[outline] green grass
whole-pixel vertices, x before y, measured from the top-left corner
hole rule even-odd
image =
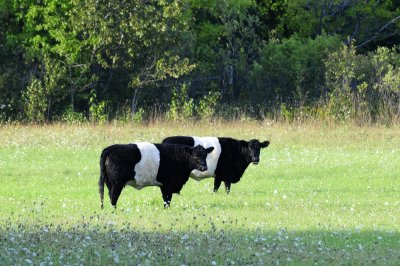
[[[241,122],[237,123],[191,124],[156,124],[147,126],[125,125],[91,126],[0,126],[0,265],[27,264],[43,265],[112,264],[234,265],[257,264],[373,264],[396,265],[400,260],[400,128],[339,126],[327,125],[297,125]],[[212,194],[213,179],[197,182],[190,179],[179,195],[174,195],[170,209],[164,210],[160,190],[154,186],[140,191],[127,187],[122,193],[115,212],[107,199],[104,211],[100,210],[98,193],[99,157],[101,150],[110,144],[143,141],[160,142],[165,136],[178,135],[203,135],[230,136],[242,139],[258,138],[271,140],[271,145],[261,153],[261,163],[256,166],[250,165],[240,183],[232,185],[231,195],[227,196],[222,187],[217,194]]]

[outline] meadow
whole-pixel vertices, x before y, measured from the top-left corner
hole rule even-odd
[[[1,125],[0,131],[0,265],[128,265],[249,265],[283,264],[308,265],[312,264],[359,265],[363,264],[398,265],[400,254],[400,128],[375,126],[363,127],[320,123],[288,124],[264,121],[254,122],[182,124],[154,123],[147,125],[114,124],[104,125],[69,125],[61,124],[34,126],[14,125]],[[212,193],[213,179],[198,182],[190,178],[179,195],[173,195],[170,209],[164,209],[159,188],[151,187],[138,191],[130,187],[124,189],[118,203],[118,208],[113,211],[107,196],[104,210],[100,209],[98,192],[99,158],[102,149],[110,144],[143,141],[159,142],[169,135],[229,136],[248,140],[254,138],[271,141],[271,146],[261,151],[260,165],[250,165],[240,182],[232,185],[231,195],[226,195],[222,185],[218,193]]]

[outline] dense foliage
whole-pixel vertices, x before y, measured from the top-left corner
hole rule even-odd
[[[142,121],[160,115],[175,120],[192,118],[209,119],[218,116],[231,119],[243,114],[257,118],[271,117],[291,120],[312,117],[339,120],[354,119],[365,122],[383,121],[388,124],[399,118],[400,76],[400,0],[371,1],[319,0],[239,0],[179,0],[146,1],[140,0],[72,0],[1,0],[0,7],[0,121],[50,122],[59,120],[104,122],[111,119]]]

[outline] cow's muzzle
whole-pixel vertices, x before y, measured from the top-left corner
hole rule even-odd
[[[257,158],[253,158],[252,162],[255,166],[256,165],[259,163],[259,159]]]
[[[207,166],[199,166],[198,170],[204,172],[202,171],[207,171],[208,170]]]

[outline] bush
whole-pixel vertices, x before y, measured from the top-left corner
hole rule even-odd
[[[166,114],[166,118],[170,120],[177,121],[181,121],[189,119],[193,117],[194,113],[194,100],[188,96],[188,88],[186,84],[182,84],[180,88],[174,88],[172,91],[171,103],[170,104],[169,109]]]
[[[108,115],[106,112],[106,102],[104,101],[98,102],[97,97],[95,90],[92,90],[90,94],[89,103],[89,114],[90,120],[92,123],[96,123],[103,124],[108,121]]]
[[[397,116],[399,116],[400,68],[399,64],[400,60],[399,53],[395,50],[381,47],[367,55],[357,54],[354,46],[349,46],[343,45],[341,49],[331,54],[326,62],[326,83],[329,93],[326,101],[327,113],[333,118],[338,121],[343,121],[351,119],[367,122],[380,121],[385,123],[389,123]]]
[[[27,88],[27,89],[23,94],[23,106],[26,119],[30,122],[37,122],[41,123],[45,121],[45,115],[47,107],[47,102],[45,89],[41,81],[35,78],[32,78],[31,82]]]
[[[133,115],[133,118],[132,119],[135,124],[139,124],[143,123],[144,117],[144,112],[145,112],[143,108],[139,108]]]
[[[352,85],[356,79],[361,74],[357,73],[357,57],[355,47],[343,45],[341,49],[330,54],[328,59],[325,65],[327,69],[326,74],[326,85],[329,90],[329,99],[327,103],[327,112],[337,120],[348,120],[353,117],[355,112],[354,103],[354,98],[352,92]]]
[[[200,99],[199,103],[196,107],[196,112],[200,119],[205,120],[210,120],[214,115],[216,111],[216,107],[219,99],[220,99],[220,93],[218,92],[209,92],[208,95],[207,95]]]
[[[292,104],[295,102],[302,102],[309,104],[319,100],[324,93],[325,67],[324,63],[331,52],[336,50],[340,43],[338,38],[334,36],[323,35],[313,39],[309,39],[305,41],[297,37],[281,40],[272,40],[264,46],[261,52],[260,60],[253,63],[251,74],[248,82],[249,86],[247,97],[251,97],[253,105],[258,104],[280,106],[281,103]]]
[[[87,122],[87,120],[83,114],[78,112],[73,111],[72,107],[70,107],[66,109],[66,111],[62,114],[61,119],[61,121],[66,123],[69,124],[82,124],[86,122]]]

